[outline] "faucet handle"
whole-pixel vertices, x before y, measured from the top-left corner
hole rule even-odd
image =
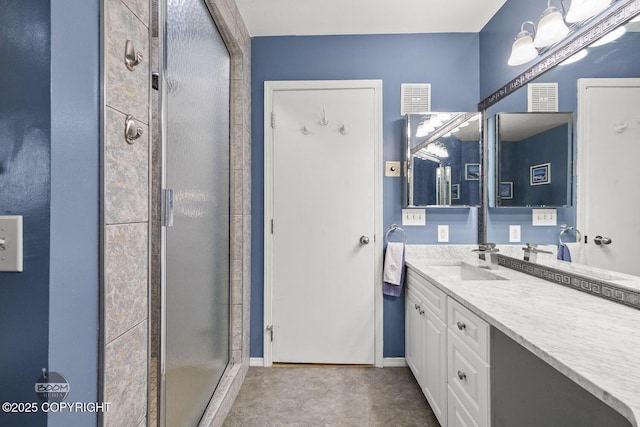
[[[500,250],[496,248],[496,244],[494,243],[481,243],[478,245],[478,249],[475,249],[471,251],[486,252],[497,252]]]

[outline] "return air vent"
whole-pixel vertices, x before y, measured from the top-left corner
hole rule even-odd
[[[425,113],[431,111],[431,84],[401,84],[401,115],[417,113]]]
[[[558,83],[531,83],[527,85],[528,89],[528,112],[558,112]]]

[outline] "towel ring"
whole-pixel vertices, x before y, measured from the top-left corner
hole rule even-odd
[[[407,238],[406,234],[403,229],[399,227],[395,224],[392,224],[390,228],[386,233],[385,236],[385,240],[388,245],[389,241],[389,234],[395,231],[399,231],[402,233],[403,237],[403,243],[406,244],[407,242]]]
[[[565,244],[562,239],[562,235],[567,232],[569,231],[573,231],[576,233],[577,241],[581,243],[582,237],[582,236],[580,232],[577,228],[571,226],[563,225],[561,227],[561,231],[559,235],[559,242],[560,246]]]

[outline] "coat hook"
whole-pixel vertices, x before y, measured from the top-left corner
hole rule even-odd
[[[136,52],[132,40],[126,40],[125,45],[124,62],[127,68],[131,71],[133,71],[135,66],[141,63],[143,59],[143,55],[139,52]]]
[[[303,135],[308,135],[310,132],[306,125],[304,125],[301,131]]]
[[[614,129],[615,129],[616,133],[622,133],[627,129],[628,125],[628,123],[621,123],[617,125],[616,125]]]
[[[342,135],[346,135],[348,133],[348,129],[346,125],[343,124],[340,128],[339,130]]]
[[[130,144],[134,144],[137,139],[143,135],[143,129],[137,125],[135,121],[131,115],[127,115],[125,121],[125,133],[124,131],[126,142]]]
[[[324,107],[323,109],[322,116],[322,120],[318,123],[322,126],[326,126],[329,123],[326,118],[326,113]]]

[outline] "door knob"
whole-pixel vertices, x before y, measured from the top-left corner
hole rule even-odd
[[[612,239],[607,237],[600,236],[596,236],[594,239],[594,243],[597,245],[608,245],[612,243]]]
[[[360,237],[360,243],[361,245],[365,245],[369,244],[370,240],[368,236],[364,235]]]

